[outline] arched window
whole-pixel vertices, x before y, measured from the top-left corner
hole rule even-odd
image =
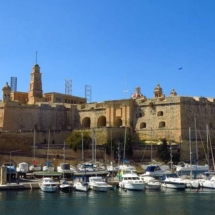
[[[140,129],[146,128],[146,124],[147,123],[144,122],[140,123]]]
[[[162,121],[160,122],[159,123],[159,128],[161,128],[165,127],[165,123],[166,122]]]
[[[97,127],[105,127],[106,125],[106,117],[104,116],[100,116],[98,119],[97,123]]]
[[[122,126],[122,120],[119,118],[117,118],[115,122],[115,126],[119,127]]]
[[[82,122],[82,127],[85,128],[90,128],[90,125],[91,121],[89,117],[85,117]]]
[[[159,111],[157,114],[157,116],[163,116],[163,111]]]

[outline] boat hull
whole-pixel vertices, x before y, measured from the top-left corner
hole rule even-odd
[[[169,182],[163,182],[161,186],[165,188],[178,189],[185,189],[185,184],[183,183]]]
[[[57,188],[57,185],[52,185],[48,186],[40,185],[40,189],[45,192],[56,192]]]
[[[140,184],[134,183],[119,183],[119,187],[123,188],[121,189],[134,190],[144,190],[146,186],[145,187],[145,183],[138,183]]]

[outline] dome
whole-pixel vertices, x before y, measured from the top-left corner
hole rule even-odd
[[[142,95],[140,91],[140,87],[138,86],[135,88],[135,92],[132,94],[131,98],[134,99],[142,98],[145,96]]]

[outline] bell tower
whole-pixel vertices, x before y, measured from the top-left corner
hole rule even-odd
[[[28,94],[29,103],[34,104],[38,99],[43,97],[42,82],[42,78],[41,80],[42,74],[40,72],[40,68],[38,64],[37,63],[33,66],[32,71],[30,75],[31,76],[30,79],[31,79],[30,82],[30,88]]]

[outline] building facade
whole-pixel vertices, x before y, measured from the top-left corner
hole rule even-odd
[[[136,133],[140,140],[149,140],[157,142],[162,138],[166,138],[170,142],[180,143],[184,141],[188,141],[190,137],[193,139],[201,139],[206,140],[206,124],[210,129],[210,138],[215,139],[215,98],[194,97],[178,96],[174,89],[170,92],[169,96],[165,96],[162,89],[158,83],[154,89],[154,98],[146,98],[141,92],[140,87],[136,87],[135,91],[130,99],[116,100],[90,104],[86,102],[85,98],[58,93],[53,92],[49,93],[43,93],[42,84],[42,76],[39,65],[35,64],[32,69],[29,91],[28,93],[16,92],[12,92],[10,87],[7,83],[3,89],[3,100],[0,104],[0,130],[10,132],[24,131],[29,132],[35,129],[39,132],[45,132],[48,130],[59,132],[65,132],[65,134],[75,129],[83,129],[88,130],[93,129],[102,130],[104,137],[100,142],[101,144],[106,142],[111,132],[115,131],[122,134],[126,130],[131,133]],[[191,134],[188,133],[191,129]]]

